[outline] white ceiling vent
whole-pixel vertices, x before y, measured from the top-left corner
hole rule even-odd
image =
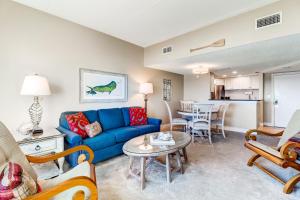
[[[162,48],[162,53],[165,54],[171,53],[173,50],[172,46],[170,46]]]
[[[282,22],[282,12],[280,12],[267,16],[257,19],[256,18],[255,27],[256,29],[260,29],[266,27],[273,26],[271,25],[281,24]]]

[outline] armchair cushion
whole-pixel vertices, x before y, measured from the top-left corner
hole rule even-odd
[[[271,147],[258,142],[253,140],[249,140],[248,143],[262,150],[275,156],[279,158],[282,158],[281,154],[280,153],[280,152],[275,149]]]
[[[58,184],[68,180],[72,178],[80,176],[84,176],[90,178],[91,178],[91,165],[86,161],[82,163],[73,168],[69,171],[55,178],[47,180],[40,181],[39,184],[41,187],[42,191],[48,189],[52,188]],[[72,199],[73,195],[79,190],[83,190],[86,195],[86,200],[89,195],[90,197],[90,192],[86,187],[82,186],[76,186],[59,194],[53,198],[51,199],[54,200],[61,200]]]
[[[35,172],[23,153],[15,140],[12,135],[9,131],[4,125],[4,124],[0,122],[0,169],[3,169],[7,163],[7,161],[18,163],[21,167],[22,165],[23,170],[27,172],[33,179],[35,181],[37,180],[37,176]]]
[[[2,200],[19,199],[23,199],[27,197],[36,193],[37,193],[37,184],[29,175],[20,165],[16,163],[8,162],[7,164],[2,171],[0,177],[0,199]]]
[[[300,143],[300,136],[299,135],[295,135],[297,136],[291,138],[291,139],[288,140],[292,142]],[[300,160],[300,148],[295,148],[295,150],[298,156],[297,159],[299,163]]]

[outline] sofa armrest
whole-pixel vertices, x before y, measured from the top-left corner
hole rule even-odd
[[[82,137],[79,135],[71,131],[60,126],[56,129],[59,131],[63,134],[65,134],[65,140],[70,144],[72,145],[70,146],[74,146],[82,144]]]
[[[159,125],[160,126],[162,122],[162,120],[161,119],[153,118],[148,118],[148,124]]]

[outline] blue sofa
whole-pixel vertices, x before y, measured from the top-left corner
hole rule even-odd
[[[123,153],[122,148],[125,142],[135,137],[149,133],[154,132],[160,131],[161,120],[153,118],[148,118],[148,125],[130,126],[129,107],[125,107],[123,108],[115,108],[95,110],[83,111],[83,112],[91,124],[96,121],[100,123],[103,131],[102,133],[92,138],[88,138],[84,139],[77,134],[71,131],[69,127],[65,115],[77,113],[77,111],[63,112],[60,117],[58,130],[65,135],[65,149],[71,148],[80,145],[86,145],[90,147],[94,152],[95,157],[94,158],[93,163],[97,163],[104,160],[114,157]],[[72,168],[77,165],[78,156],[82,153],[86,152],[76,152],[65,158]]]

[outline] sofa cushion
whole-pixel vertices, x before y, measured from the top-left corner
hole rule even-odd
[[[86,125],[85,128],[87,134],[90,138],[94,137],[102,132],[102,129],[100,124],[98,124],[100,123],[96,121],[96,122]]]
[[[138,125],[146,125],[147,123],[147,113],[146,113],[144,108],[135,107],[131,107],[130,109],[129,107],[130,120],[130,124],[131,126]]]
[[[159,126],[157,125],[147,124],[149,125],[143,125],[133,126],[131,127],[137,128],[140,134],[140,135],[154,132],[158,132],[159,130]]]
[[[100,122],[103,130],[105,131],[111,129],[113,129],[125,126],[124,121],[123,115],[121,109],[119,108],[113,108],[111,109],[100,109],[98,112]]]
[[[83,139],[83,144],[88,146],[93,150],[95,151],[96,150],[102,149],[113,145],[116,144],[115,136],[112,134],[106,133],[104,132],[92,138],[88,138],[84,140]]]
[[[131,139],[140,135],[140,133],[138,129],[133,127],[123,127],[119,128],[106,131],[107,135],[108,134],[114,135],[117,143],[124,142],[125,142]]]
[[[78,134],[83,138],[89,137],[88,136],[86,132],[85,127],[85,126],[89,124],[89,122],[85,115],[81,112],[73,114],[67,115],[66,114],[66,118],[71,131]]]
[[[66,129],[70,130],[70,128],[66,119],[66,115],[74,114],[80,112],[78,111],[69,111],[67,112],[63,112],[60,117],[59,124],[62,127]],[[96,121],[100,122],[99,121],[98,115],[97,111],[93,110],[88,110],[90,111],[84,111],[82,112],[86,117],[90,123],[92,123]]]
[[[130,120],[129,107],[124,107],[122,108],[121,109],[123,114],[124,122],[125,126],[129,126],[130,124]]]
[[[98,114],[96,110],[90,110],[86,111],[83,111],[83,113],[86,117],[90,123],[94,123],[95,121],[99,122]]]

